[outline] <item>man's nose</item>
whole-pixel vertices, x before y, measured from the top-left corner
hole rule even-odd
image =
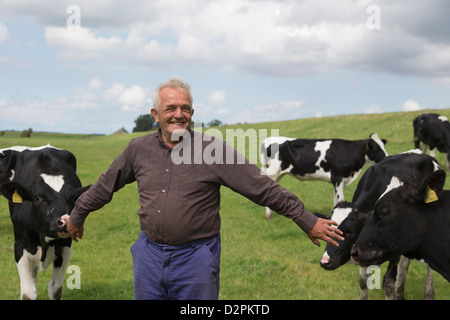
[[[174,115],[175,118],[182,118],[184,117],[181,107],[177,107],[175,110]]]

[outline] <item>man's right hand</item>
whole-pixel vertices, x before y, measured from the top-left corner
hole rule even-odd
[[[74,225],[70,220],[70,216],[66,215],[61,217],[63,223],[66,227],[67,232],[68,232],[74,241],[78,242],[78,238],[81,239],[82,239],[84,231],[84,226],[79,227]]]
[[[317,222],[311,230],[307,234],[311,241],[318,246],[320,246],[320,242],[317,240],[319,239],[323,240],[335,246],[340,246],[334,239],[341,240],[341,241],[345,239],[342,236],[342,231],[337,228],[338,224],[334,221],[320,218],[318,218]]]

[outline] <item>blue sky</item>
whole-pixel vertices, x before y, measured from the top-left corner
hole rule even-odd
[[[123,127],[131,131],[138,116],[150,112],[152,91],[162,82],[173,76],[179,76],[191,85],[194,98],[195,120],[207,123],[214,118],[228,124],[243,122],[252,123],[336,115],[450,108],[450,2],[443,0],[420,1],[346,0],[179,0],[127,1],[105,0],[92,1],[38,0],[33,1],[0,0],[0,130],[23,130],[29,128],[38,131],[110,134]]]

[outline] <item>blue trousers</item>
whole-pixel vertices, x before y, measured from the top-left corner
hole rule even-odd
[[[152,241],[141,231],[137,242],[133,244],[130,250],[133,258],[133,269],[135,296],[135,300],[217,300],[219,295],[220,252],[221,248],[220,234],[207,238],[198,240],[179,246],[171,246],[158,244]]]

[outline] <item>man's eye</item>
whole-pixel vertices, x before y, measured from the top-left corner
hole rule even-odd
[[[168,113],[172,112],[177,108],[173,107],[166,107],[164,111]]]

